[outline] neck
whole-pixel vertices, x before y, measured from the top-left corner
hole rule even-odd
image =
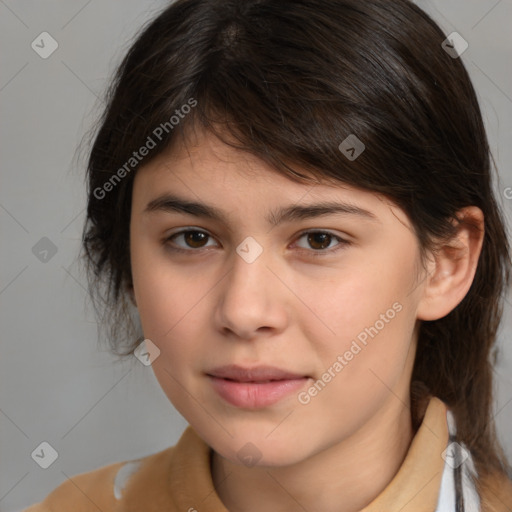
[[[211,467],[213,482],[219,497],[230,512],[259,512],[266,509],[275,512],[295,512],[299,510],[321,510],[325,512],[356,512],[368,505],[380,494],[398,471],[404,459],[413,437],[410,409],[394,396],[390,394],[390,399],[363,427],[350,437],[296,464],[278,467],[247,467],[235,464],[213,451]]]

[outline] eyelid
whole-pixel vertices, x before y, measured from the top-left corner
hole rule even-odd
[[[339,242],[332,248],[320,250],[300,248],[298,248],[300,252],[315,256],[319,256],[332,254],[352,243],[350,241],[338,235],[327,229],[315,228],[309,228],[299,233],[294,239],[294,244],[303,237],[311,233],[321,233],[330,235]],[[214,240],[216,238],[206,230],[204,229],[192,226],[187,226],[180,229],[165,236],[162,241],[163,245],[168,245],[172,238],[188,232],[200,232],[205,234]],[[186,253],[200,253],[211,246],[202,247],[197,249],[191,248],[186,249],[178,246],[179,247],[170,247],[171,250]]]
[[[206,234],[210,239],[216,239],[213,235],[206,230],[193,226],[187,226],[164,236],[162,240],[162,245],[169,245],[173,238],[184,234],[188,232],[198,232]],[[185,249],[185,248],[179,246],[175,247],[174,246],[169,248],[174,251],[190,253],[194,252],[198,253],[205,249],[206,249],[212,246],[203,247],[198,249],[190,248]]]
[[[351,244],[351,242],[339,235],[338,235],[327,229],[315,228],[310,228],[299,233],[295,240],[300,240],[302,237],[311,233],[321,233],[330,235],[339,242],[335,246],[328,249],[319,250],[299,248],[299,251],[305,252],[309,255],[318,256],[326,256],[332,254],[345,247]]]

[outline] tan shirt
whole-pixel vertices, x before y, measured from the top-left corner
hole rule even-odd
[[[215,490],[210,471],[210,448],[189,425],[175,446],[133,462],[120,462],[71,477],[55,489],[42,503],[31,506],[24,512],[160,512],[228,512]],[[437,504],[444,465],[442,454],[447,446],[449,437],[445,404],[437,398],[431,398],[420,427],[397,474],[386,487],[362,512],[435,512]],[[486,490],[481,497],[482,512],[512,512],[512,481],[502,477],[485,480]]]

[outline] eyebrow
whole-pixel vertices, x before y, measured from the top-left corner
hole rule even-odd
[[[289,222],[336,214],[353,215],[377,222],[379,221],[376,215],[369,211],[352,204],[337,202],[332,202],[320,201],[322,202],[308,205],[292,205],[281,208],[276,211],[272,212],[266,217],[266,221],[271,225],[276,226],[284,222]],[[177,212],[218,221],[228,224],[228,220],[226,214],[220,209],[214,206],[199,202],[191,201],[172,194],[166,193],[150,201],[144,209],[144,213],[163,212]]]

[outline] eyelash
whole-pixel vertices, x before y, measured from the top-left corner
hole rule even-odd
[[[298,241],[303,237],[309,234],[327,234],[339,243],[330,249],[298,249],[302,252],[306,252],[309,255],[315,257],[331,255],[351,244],[352,243],[328,231],[322,230],[307,230],[300,233],[297,238]],[[206,232],[199,229],[184,229],[184,230],[176,232],[165,238],[162,242],[168,250],[175,252],[186,253],[197,253],[202,252],[203,248],[196,249],[192,248],[188,249],[172,246],[170,243],[173,239],[181,235],[192,232],[193,233],[205,233],[209,238],[214,238]]]

